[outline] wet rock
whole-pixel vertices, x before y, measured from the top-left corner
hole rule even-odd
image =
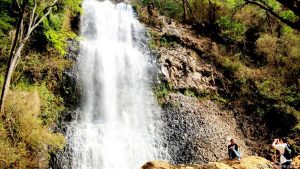
[[[80,46],[79,41],[72,39],[68,39],[67,42],[68,45],[67,46],[66,55],[65,56],[66,58],[71,60],[76,61],[77,58],[79,54],[80,50]]]
[[[179,93],[171,93],[166,99],[163,109],[166,113],[163,113],[163,120],[165,124],[164,128],[165,132],[165,140],[167,141],[169,153],[173,162],[177,164],[184,163],[196,163],[214,161],[226,158],[227,156],[227,144],[231,138],[235,138],[243,155],[251,154],[244,140],[246,140],[240,128],[239,128],[237,119],[232,115],[235,113],[225,110],[225,111],[217,104],[209,100],[200,100],[195,97],[189,97]]]
[[[61,82],[60,83],[60,87],[59,91],[64,100],[65,111],[61,113],[55,130],[65,135],[67,134],[67,126],[76,118],[79,113],[77,107],[79,104],[81,96],[81,90],[78,84],[77,85],[78,80],[78,76],[77,76],[75,71],[76,63],[79,53],[80,55],[79,49],[80,51],[79,43],[78,41],[69,39],[68,42],[68,46],[67,51],[65,57],[73,62],[73,66],[70,68],[64,70]],[[62,150],[51,155],[48,168],[51,169],[67,168],[71,168],[70,164],[66,163],[70,161],[69,159],[62,159],[64,150]],[[67,145],[64,149],[68,149]],[[68,156],[67,158],[72,158]]]

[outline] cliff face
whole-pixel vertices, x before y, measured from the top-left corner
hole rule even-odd
[[[215,62],[219,46],[208,38],[199,36],[189,27],[174,21],[170,21],[165,17],[155,14],[154,25],[148,27],[151,37],[150,46],[157,57],[161,74],[161,82],[155,90],[156,94],[164,112],[163,117],[166,133],[165,138],[167,142],[169,152],[174,163],[204,163],[223,159],[227,157],[227,145],[231,138],[235,138],[240,148],[243,155],[262,154],[260,150],[264,148],[264,143],[260,141],[267,136],[265,125],[262,119],[252,114],[248,114],[247,110],[224,98],[224,95],[230,96],[231,81],[227,78],[223,71],[220,70]],[[149,24],[146,17],[154,17],[142,15],[142,20]]]
[[[163,106],[166,125],[167,141],[170,146],[169,148],[171,156],[176,163],[194,163],[216,161],[227,157],[227,147],[228,141],[232,138],[236,139],[240,147],[240,149],[243,155],[247,155],[252,154],[248,146],[249,143],[240,127],[240,123],[234,115],[236,112],[224,109],[216,103],[208,99],[200,99],[184,95],[180,93],[170,93],[165,102],[164,108]]]

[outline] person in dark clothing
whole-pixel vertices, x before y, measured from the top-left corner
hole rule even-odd
[[[228,146],[228,151],[229,159],[231,160],[235,158],[238,158],[236,159],[240,160],[240,154],[238,150],[238,145],[236,144],[234,139],[232,139],[231,138],[230,143]]]

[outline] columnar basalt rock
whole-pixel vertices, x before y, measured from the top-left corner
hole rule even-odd
[[[231,138],[235,138],[240,147],[240,150],[243,155],[251,154],[246,145],[245,138],[240,128],[239,128],[237,119],[233,116],[233,112],[226,110],[222,110],[222,108],[210,100],[199,100],[195,97],[191,97],[176,93],[171,93],[166,100],[163,108],[165,112],[163,115],[163,119],[166,125],[165,127],[166,131],[166,136],[165,136],[169,146],[168,148],[173,161],[176,163],[194,163],[216,161],[227,157],[227,144]]]

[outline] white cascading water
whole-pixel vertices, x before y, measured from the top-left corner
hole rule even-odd
[[[109,1],[84,0],[83,5],[83,15],[81,19],[81,32],[82,36],[80,54],[78,61],[78,67],[79,82],[82,88],[82,101],[80,109],[80,118],[74,121],[69,128],[68,135],[69,147],[72,158],[71,165],[73,169],[138,169],[147,161],[158,159],[167,159],[166,154],[161,145],[163,142],[159,133],[160,128],[160,112],[158,107],[155,103],[149,84],[150,78],[149,71],[151,64],[149,61],[149,57],[141,46],[144,35],[143,27],[138,21],[131,6],[123,3],[115,4]]]

